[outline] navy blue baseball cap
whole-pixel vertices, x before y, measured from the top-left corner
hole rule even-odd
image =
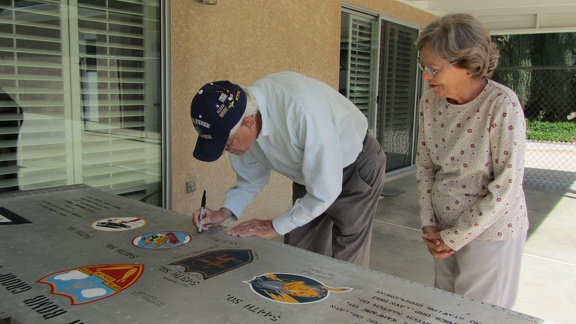
[[[193,154],[195,158],[201,161],[208,162],[216,161],[223,153],[231,131],[235,127],[242,117],[245,111],[247,100],[246,95],[241,87],[228,81],[216,81],[204,85],[193,98],[191,105],[191,116],[194,127],[199,135]]]

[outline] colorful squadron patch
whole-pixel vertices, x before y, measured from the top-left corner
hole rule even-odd
[[[179,247],[189,243],[192,239],[190,235],[186,233],[182,232],[174,231],[169,232],[153,232],[145,234],[138,236],[133,239],[132,244],[140,248],[158,250],[163,249],[167,249]]]
[[[0,225],[15,225],[22,224],[31,223],[30,221],[22,217],[3,207],[0,207]]]
[[[209,252],[169,264],[172,265],[180,265],[185,267],[187,272],[197,272],[201,274],[205,280],[218,275],[250,263],[253,260],[252,251],[242,249],[234,250],[228,249]]]
[[[323,300],[329,296],[330,292],[345,293],[353,289],[345,287],[337,288],[329,287],[314,279],[304,276],[292,274],[274,273],[269,273],[254,278],[244,283],[250,284],[252,291],[264,298],[282,303],[293,304],[315,303]]]
[[[91,225],[94,229],[102,231],[123,231],[132,230],[144,226],[146,223],[146,221],[140,218],[136,217],[119,217],[115,218],[110,218],[99,220],[95,222]]]
[[[46,276],[37,281],[51,286],[51,293],[68,297],[71,301],[71,305],[78,305],[88,303],[114,295],[123,290],[128,288],[138,280],[142,274],[144,266],[139,264],[102,264],[66,270]]]

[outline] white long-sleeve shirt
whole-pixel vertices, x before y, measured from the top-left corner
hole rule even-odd
[[[427,91],[420,101],[419,138],[417,160],[417,177],[420,194],[420,213],[422,226],[436,226],[440,228],[443,241],[456,251],[474,239],[488,241],[505,240],[513,238],[526,231],[529,225],[524,194],[522,186],[524,170],[524,155],[526,139],[524,114],[518,98],[512,90],[489,79],[487,84],[481,94],[471,102],[461,105],[450,104],[445,97],[436,96],[432,90]]]
[[[230,155],[231,164],[237,175],[237,183],[226,192],[223,206],[231,210],[238,219],[245,208],[263,188],[269,182],[270,172],[274,170],[295,182],[306,186],[307,194],[295,202],[291,208],[273,220],[274,229],[281,235],[307,223],[324,212],[338,197],[342,189],[343,168],[353,163],[362,149],[362,143],[367,131],[367,120],[361,111],[345,97],[327,85],[319,81],[294,72],[284,72],[271,75],[257,81],[248,88],[257,101],[262,118],[262,128],[255,143],[242,156]]]

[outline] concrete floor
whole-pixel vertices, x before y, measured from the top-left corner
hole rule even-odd
[[[543,319],[552,323],[576,323],[576,193],[556,192],[546,189],[526,187],[525,191],[531,224],[524,253],[518,299],[514,310]],[[422,242],[418,212],[415,171],[399,175],[392,175],[386,183],[384,192],[389,193],[380,200],[374,224],[371,253],[371,268],[389,274],[423,284],[432,286],[434,273],[432,258]]]

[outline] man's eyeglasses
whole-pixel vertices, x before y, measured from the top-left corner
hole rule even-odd
[[[423,72],[427,72],[428,73],[433,77],[435,77],[436,74],[446,68],[457,63],[458,62],[454,62],[446,65],[437,69],[433,69],[427,66],[418,58],[417,61],[417,63],[419,67]]]

